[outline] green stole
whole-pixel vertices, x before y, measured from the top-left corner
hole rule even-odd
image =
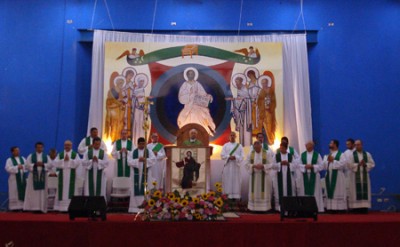
[[[90,146],[92,144],[91,141],[91,137],[89,136],[85,138],[85,144],[86,146]]]
[[[328,199],[333,199],[335,189],[336,185],[337,179],[338,170],[336,169],[332,170],[332,181],[330,177],[329,164],[328,165],[327,173],[325,179]],[[339,161],[342,154],[340,151],[338,151],[334,159],[337,161]]]
[[[360,166],[357,167],[355,183],[356,181],[356,199],[359,200],[368,200],[368,175],[366,167],[365,166],[362,173],[363,179],[362,183],[361,180],[361,175]],[[359,159],[358,156],[357,151],[353,151],[353,155],[355,163],[359,163]],[[366,163],[368,162],[368,158],[367,154],[364,150],[363,153],[363,159]]]
[[[45,183],[46,173],[44,165],[40,174],[40,176],[38,170],[36,163],[37,163],[37,156],[35,151],[31,156],[31,160],[34,165],[33,168],[33,182],[34,190],[44,190],[45,188]],[[42,163],[46,163],[48,162],[46,154],[42,153]]]
[[[261,181],[262,179],[261,189],[262,195],[261,193],[261,198],[264,199],[265,185],[265,175],[266,175],[264,170],[262,170]],[[255,172],[253,168],[252,170],[252,174],[251,195],[253,200],[254,200],[254,196],[255,178]],[[267,152],[264,150],[262,150],[262,164],[266,164],[267,160]],[[250,155],[250,163],[253,164],[254,164],[255,151],[253,150]]]
[[[70,174],[69,189],[68,199],[72,199],[73,195],[74,197],[75,187],[76,170],[75,168],[71,168],[70,170]],[[63,196],[63,173],[64,169],[57,169],[59,173],[58,174],[58,200],[62,200]],[[77,152],[72,151],[71,155],[71,159],[74,160],[75,160],[77,154],[75,153]],[[64,160],[64,151],[60,153],[59,154],[59,158],[61,161]]]
[[[235,152],[239,146],[239,143],[237,143],[235,147],[233,148],[235,149],[232,149],[229,155],[232,156]]]
[[[293,156],[294,156],[294,148],[290,146],[288,149],[289,149],[289,152],[287,152]],[[277,153],[280,153],[280,149],[279,150],[278,148]]]
[[[143,162],[142,172],[142,174],[139,174],[139,168],[134,167],[133,169],[134,171],[134,195],[137,196],[144,195],[145,181],[147,181],[147,168],[145,173],[143,173],[145,171],[144,167],[144,163]],[[135,149],[133,153],[133,159],[137,159],[139,158],[139,154],[138,149]],[[144,151],[145,157],[145,158],[149,158],[149,151],[146,147]],[[139,186],[139,183],[141,176],[142,178],[141,186]]]
[[[278,185],[279,197],[279,201],[280,203],[282,196],[283,198],[283,179],[282,164],[280,170],[278,173]],[[290,166],[288,166],[287,173],[287,196],[292,196],[292,186],[291,175]],[[281,154],[282,153],[278,152],[275,157],[276,158],[276,162],[279,163],[281,162]],[[288,153],[288,162],[291,163],[293,158],[292,154]]]
[[[23,201],[24,201],[26,184],[26,181],[23,173],[21,173],[20,169],[18,169],[18,173],[16,175],[15,173],[17,186],[18,196],[18,200]],[[16,161],[15,157],[11,157],[11,160],[13,164],[13,166],[18,166],[17,159]],[[22,157],[19,157],[20,164],[23,165],[24,163],[24,159],[23,161]]]
[[[164,146],[160,143],[158,143],[153,147],[152,151],[155,152],[159,152],[163,147]]]
[[[101,191],[102,179],[103,171],[98,169],[97,168],[96,192],[94,189],[94,172],[93,165],[92,167],[88,172],[88,180],[89,192],[89,196],[99,196],[101,195]],[[91,147],[88,151],[88,158],[89,160],[93,159],[93,150]],[[99,150],[99,155],[98,159],[103,160],[104,156],[104,150],[102,149]]]
[[[120,177],[130,177],[130,167],[128,166],[127,157],[124,158],[125,163],[125,167],[123,164],[123,159],[121,156],[121,158],[117,160],[117,176]],[[122,148],[122,140],[120,139],[116,141],[116,146],[118,153]],[[132,151],[132,141],[128,140],[127,139],[127,144],[126,149],[130,151]]]
[[[310,177],[309,178],[307,170],[303,173],[304,191],[305,195],[310,196],[314,196],[315,189],[316,173],[314,172],[314,168],[311,169]],[[318,158],[318,153],[314,151],[313,152],[311,163],[313,165],[317,164]],[[303,152],[301,156],[301,159],[303,164],[307,164],[307,152]]]

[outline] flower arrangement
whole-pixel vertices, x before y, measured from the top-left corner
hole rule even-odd
[[[216,191],[209,190],[209,192],[194,196],[190,196],[187,191],[183,196],[177,191],[165,193],[160,189],[153,189],[147,192],[147,194],[141,206],[143,209],[143,220],[159,220],[182,221],[182,220],[195,221],[216,220],[222,217],[222,212],[228,208],[228,203],[227,205],[228,198],[226,194],[223,194],[223,191],[221,183],[216,183]]]

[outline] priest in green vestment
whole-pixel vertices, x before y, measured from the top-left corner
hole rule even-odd
[[[371,207],[371,184],[369,172],[375,167],[375,163],[370,153],[365,151],[361,140],[355,140],[355,149],[356,149],[348,162],[349,174],[349,209],[361,213],[367,213],[369,208]]]
[[[198,131],[195,129],[191,129],[189,132],[190,139],[189,137],[189,139],[184,141],[183,144],[185,146],[201,146],[204,144],[199,140],[197,139]]]
[[[262,144],[258,141],[255,141],[253,145],[253,150],[248,154],[245,165],[250,177],[249,178],[248,209],[252,211],[267,211],[271,209],[271,200],[272,180],[269,174],[272,170],[272,157],[268,155],[267,151],[262,148]]]
[[[73,196],[77,195],[77,187],[75,186],[77,177],[76,172],[77,168],[81,165],[81,160],[78,154],[72,148],[72,142],[68,140],[64,142],[64,150],[58,154],[54,162],[54,165],[57,170],[57,175],[58,183],[55,203],[54,210],[64,212],[68,212],[68,207]]]
[[[157,188],[164,188],[164,180],[166,164],[166,154],[164,148],[164,146],[157,140],[159,139],[158,134],[154,132],[151,136],[151,142],[147,144],[147,148],[151,151],[152,151],[155,157],[155,160],[153,170],[153,177],[157,183]]]
[[[108,155],[105,150],[101,149],[101,139],[97,137],[93,139],[93,148],[89,148],[87,152],[85,153],[82,164],[86,171],[84,191],[84,196],[106,196],[106,176],[104,171],[109,165]]]
[[[324,170],[327,170],[325,177],[325,208],[329,211],[342,211],[347,210],[347,196],[346,179],[345,172],[347,163],[346,161],[345,154],[338,150],[339,144],[339,140],[331,140],[329,145],[330,153],[324,156],[323,161]]]
[[[18,147],[15,146],[11,148],[11,157],[7,159],[5,169],[9,175],[8,181],[8,185],[9,207],[8,205],[9,210],[22,210],[24,202],[26,186],[26,174],[28,170],[26,166],[26,161],[24,157],[20,156],[20,151]]]
[[[26,190],[23,211],[36,211],[47,212],[48,199],[47,180],[47,171],[52,168],[52,164],[50,160],[50,157],[43,152],[44,148],[44,144],[41,142],[37,142],[35,145],[35,152],[29,155],[27,159],[27,166],[30,172],[27,182],[27,186]]]
[[[276,177],[273,181],[273,185],[278,189],[278,193],[275,197],[277,201],[275,206],[275,210],[280,211],[280,199],[284,196],[295,196],[298,194],[296,188],[296,174],[299,167],[298,162],[290,152],[288,152],[288,144],[285,142],[281,142],[279,152],[277,152],[275,156],[274,161],[272,168],[276,171]]]
[[[115,141],[113,145],[113,148],[111,154],[115,161],[114,165],[115,167],[114,172],[115,170],[115,177],[130,177],[130,168],[127,161],[128,157],[128,153],[135,149],[136,148],[131,140],[128,139],[128,131],[125,129],[121,131],[121,138]]]
[[[90,135],[82,139],[78,147],[78,151],[80,155],[84,155],[88,150],[88,149],[93,148],[94,143],[94,139],[99,137],[98,134],[98,129],[94,127],[93,126],[90,130]],[[106,153],[107,151],[107,147],[105,143],[101,140],[101,149],[103,149]]]
[[[127,210],[131,213],[136,213],[141,211],[140,206],[144,200],[144,196],[146,191],[150,191],[153,187],[154,178],[153,177],[153,168],[155,160],[154,153],[146,147],[145,139],[142,137],[137,140],[137,147],[134,151],[129,154],[128,159],[128,163],[131,168],[131,176],[132,186],[130,199],[129,210]]]
[[[324,212],[324,206],[322,192],[321,180],[320,175],[320,171],[324,170],[324,167],[322,163],[322,159],[319,153],[314,150],[314,141],[308,141],[305,146],[307,150],[301,154],[299,162],[299,172],[297,176],[298,180],[297,184],[300,197],[301,196],[312,196],[315,198],[319,212]]]

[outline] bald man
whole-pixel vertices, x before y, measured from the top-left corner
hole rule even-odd
[[[197,139],[198,131],[195,129],[191,129],[189,132],[189,137],[190,137],[189,139],[184,141],[183,144],[185,146],[201,146],[204,144],[199,140]]]
[[[324,207],[320,175],[320,171],[324,170],[322,159],[319,153],[314,150],[314,141],[310,141],[305,144],[306,151],[301,154],[300,158],[299,173],[297,185],[298,187],[299,195],[306,196],[313,196],[315,197],[319,212],[324,212]]]
[[[68,207],[73,196],[77,195],[77,189],[75,185],[77,176],[76,174],[76,170],[81,164],[81,160],[79,156],[76,152],[72,150],[72,142],[68,140],[64,142],[64,150],[58,154],[54,162],[54,165],[57,170],[58,176],[58,188],[55,201],[54,210],[64,212],[68,211]]]
[[[353,211],[359,213],[368,213],[368,210],[371,206],[371,186],[369,172],[375,167],[375,163],[370,153],[363,150],[363,144],[361,140],[355,140],[355,150],[352,155],[350,155],[348,163],[349,173],[349,208]]]

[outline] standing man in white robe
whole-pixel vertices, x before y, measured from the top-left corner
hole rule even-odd
[[[272,150],[264,140],[265,140],[264,135],[263,133],[257,133],[256,137],[257,141],[261,144],[263,151],[264,149],[267,153],[268,159],[269,160],[273,161],[274,157],[274,153]],[[278,197],[274,194],[278,195],[278,188],[274,186],[274,181],[276,178],[276,170],[272,169],[270,170],[269,170],[267,174],[269,175],[271,179],[272,185],[271,189],[269,190],[271,194],[271,198],[275,198],[274,199],[276,203],[275,203],[277,206]],[[250,149],[250,153],[251,152],[254,150],[254,146],[252,145]]]
[[[162,144],[158,142],[158,134],[154,132],[151,136],[151,143],[147,144],[147,150],[152,151],[155,157],[153,169],[153,177],[157,184],[157,188],[164,188],[164,178],[166,162],[166,156],[164,148]]]
[[[339,140],[331,140],[329,145],[330,153],[324,156],[323,162],[324,170],[328,170],[325,177],[325,182],[326,186],[325,193],[326,198],[325,201],[325,207],[328,211],[335,212],[347,210],[347,200],[346,181],[345,172],[347,163],[346,160],[345,155],[338,150],[339,144]]]
[[[295,148],[289,145],[289,141],[288,137],[285,136],[281,138],[281,143],[286,141],[288,148],[287,152],[291,154],[295,160],[298,160],[300,158],[298,153]],[[277,151],[278,153],[280,149],[278,149]]]
[[[272,169],[272,158],[262,146],[259,141],[255,141],[253,145],[253,149],[248,155],[246,161],[246,168],[250,175],[249,182],[248,209],[252,211],[267,211],[271,209],[271,200],[272,180],[270,174],[269,174]]]
[[[153,152],[146,147],[146,143],[144,138],[140,137],[137,142],[137,147],[134,151],[130,153],[128,159],[128,163],[132,168],[131,172],[132,184],[131,194],[130,199],[129,208],[128,212],[133,213],[137,213],[143,210],[139,208],[142,204],[144,200],[145,193],[153,188],[153,168],[155,161],[155,157]]]
[[[294,159],[293,155],[287,152],[288,145],[285,141],[280,144],[280,149],[275,156],[273,165],[273,169],[277,171],[276,176],[273,182],[275,187],[278,188],[278,193],[276,197],[275,210],[280,211],[280,198],[287,196],[297,196],[296,185],[296,173],[298,169],[298,164],[296,159]]]
[[[233,200],[241,198],[241,175],[240,170],[241,164],[244,158],[243,148],[240,143],[236,143],[236,133],[231,131],[230,137],[230,141],[223,146],[221,154],[221,159],[225,161],[223,169],[222,180],[222,184],[224,191],[228,196],[228,198]]]
[[[304,196],[311,196],[315,197],[319,212],[324,212],[324,207],[321,184],[320,171],[324,170],[324,167],[322,163],[322,159],[319,153],[314,150],[314,141],[310,141],[306,143],[306,151],[301,154],[299,169],[299,174],[297,183],[298,187],[299,195]]]
[[[351,160],[352,160],[353,153],[355,150],[355,143],[354,139],[350,138],[348,138],[346,142],[346,150],[344,153],[347,163],[348,162]],[[348,165],[346,165],[345,171],[346,181],[346,185],[347,197],[349,196],[350,192],[350,185],[349,187],[350,181],[350,171]],[[347,198],[347,203],[349,202],[349,198]]]
[[[348,164],[350,172],[349,173],[349,207],[353,212],[360,213],[368,213],[368,210],[371,206],[371,185],[369,172],[375,167],[375,163],[370,153],[363,150],[363,144],[361,140],[355,140],[355,151],[353,152],[353,156],[349,159]]]
[[[108,166],[109,162],[107,152],[101,148],[101,140],[98,136],[93,139],[93,147],[88,149],[84,156],[82,164],[86,171],[84,190],[84,196],[102,196],[106,197],[106,176],[104,171]]]
[[[75,185],[77,176],[76,175],[76,170],[81,164],[81,160],[79,156],[76,152],[72,150],[72,142],[68,140],[64,142],[64,150],[58,154],[55,160],[54,165],[58,172],[58,185],[55,203],[54,210],[62,212],[67,212],[71,200],[73,196],[77,195],[76,193],[77,189]]]
[[[192,67],[188,67],[184,72],[185,81],[180,88],[178,96],[179,98],[179,102],[185,106],[178,115],[177,124],[180,129],[185,125],[190,123],[194,123],[199,124],[205,128],[209,134],[209,135],[213,135],[216,127],[209,110],[208,105],[210,103],[213,101],[213,97],[205,91],[202,85],[197,81],[198,77],[198,70]],[[206,99],[207,103],[202,100],[198,101],[200,99]]]
[[[27,166],[30,172],[28,178],[23,210],[26,211],[40,211],[46,214],[47,210],[48,197],[47,199],[48,192],[47,189],[47,171],[51,169],[52,167],[50,160],[50,157],[43,152],[44,146],[43,142],[37,142],[35,145],[35,152],[29,155],[27,159]]]
[[[82,139],[78,147],[78,151],[80,155],[84,155],[87,152],[89,148],[93,148],[93,142],[95,138],[99,138],[98,133],[98,129],[94,127],[90,129],[90,135]],[[107,148],[105,143],[101,140],[101,144],[100,148],[106,152],[107,152]]]
[[[132,141],[128,139],[128,131],[125,129],[121,131],[121,139],[119,139],[114,142],[111,155],[115,160],[114,166],[115,176],[118,177],[130,177],[130,170],[131,170],[128,164],[128,155],[131,151],[135,149],[135,147]]]
[[[24,157],[20,156],[20,151],[18,147],[15,146],[11,148],[11,157],[7,159],[5,169],[9,176],[8,180],[9,194],[9,210],[22,210],[24,202],[26,186],[26,179],[25,175],[27,171],[26,165],[26,161]]]

